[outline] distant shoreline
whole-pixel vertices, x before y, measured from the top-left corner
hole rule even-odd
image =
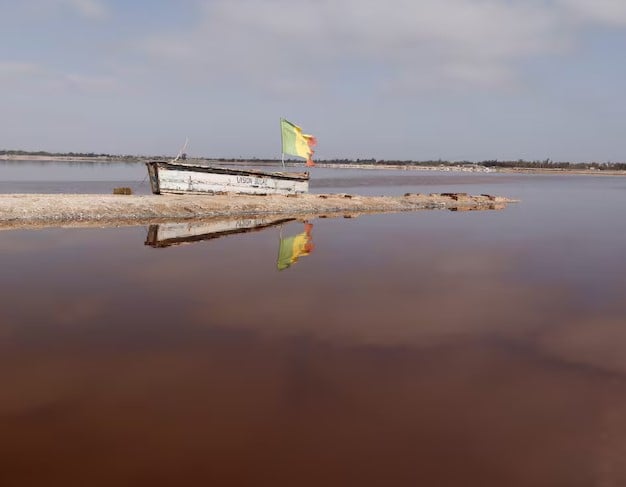
[[[0,155],[0,161],[11,161],[15,162],[22,161],[49,162],[91,162],[96,163],[100,162],[113,163],[138,163],[157,158],[146,158],[139,156],[68,156],[24,155]]]
[[[384,162],[376,163],[340,162],[318,161],[316,167],[324,168],[374,170],[425,171],[452,172],[497,173],[548,174],[568,174],[618,176],[626,176],[626,169],[612,169],[561,167],[548,168],[542,167],[515,167],[485,166],[478,163],[456,163],[450,162],[439,165],[425,165],[418,162],[397,164]],[[81,156],[61,155],[57,156],[49,155],[11,155],[4,154],[0,156],[0,161],[13,162],[28,161],[46,163],[46,162],[109,163],[138,164],[153,160],[165,160],[169,158],[161,156]],[[188,158],[186,162],[223,165],[227,166],[234,165],[255,165],[280,164],[280,160],[265,160],[261,159],[251,160],[238,159],[234,160],[222,159]],[[290,167],[303,167],[304,163],[288,160],[285,164]]]
[[[494,173],[512,173],[535,174],[569,174],[592,175],[621,176],[626,176],[626,170],[605,170],[591,169],[561,168],[523,168],[493,167],[489,168],[480,166],[475,167],[455,166],[422,166],[418,165],[368,164],[316,163],[316,167],[350,169],[381,170],[418,171],[451,172]]]

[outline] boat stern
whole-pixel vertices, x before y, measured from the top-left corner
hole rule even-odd
[[[160,189],[159,177],[158,170],[158,161],[149,161],[151,162],[146,162],[151,188],[153,194],[161,194]]]

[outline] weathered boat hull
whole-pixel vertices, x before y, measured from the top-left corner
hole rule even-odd
[[[244,194],[296,194],[308,192],[309,174],[305,173],[269,172],[260,171],[188,164],[170,162],[152,161],[147,163],[152,192],[156,194],[172,193],[177,194],[217,194],[230,192]]]

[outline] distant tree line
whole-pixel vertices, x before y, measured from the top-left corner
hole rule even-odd
[[[101,153],[100,154],[91,152],[87,153],[75,152],[60,152],[38,151],[10,150],[0,150],[0,157],[5,156],[25,156],[59,158],[67,157],[68,158],[80,158],[85,159],[104,160],[111,161],[109,160],[124,161],[134,161],[140,159],[136,156],[130,155],[116,155]]]
[[[529,161],[523,160],[486,160],[478,162],[467,161],[427,160],[422,161],[412,160],[378,160],[374,158],[345,159],[336,159],[316,160],[316,162],[327,164],[389,165],[404,166],[449,167],[464,167],[479,166],[492,168],[543,169],[576,169],[609,170],[626,170],[626,162],[586,162],[582,163],[566,162],[555,162],[550,159]],[[100,159],[130,161],[141,161],[151,159],[167,159],[167,156],[153,156],[119,155],[104,153],[59,152],[12,150],[0,150],[0,156],[31,156],[54,157],[71,157],[89,159]],[[209,160],[222,163],[279,163],[281,159],[258,158],[189,158],[194,159]],[[286,162],[304,162],[300,159],[286,159]]]
[[[426,160],[421,161],[413,160],[378,160],[373,158],[361,159],[315,159],[316,162],[327,164],[335,164],[382,165],[407,166],[442,167],[483,167],[496,168],[561,169],[584,169],[607,170],[626,170],[626,162],[587,162],[583,163],[573,162],[556,162],[549,159],[543,160],[526,161],[521,159],[517,160],[486,160],[477,162],[469,161]],[[254,159],[212,159],[221,162],[244,162],[248,161],[257,162],[280,162],[276,159]],[[286,159],[287,162],[303,162],[300,160],[290,159]]]
[[[566,162],[556,162],[549,159],[543,160],[528,161],[520,159],[515,161],[507,160],[488,160],[476,162],[466,161],[428,160],[423,161],[405,160],[387,160],[365,159],[332,159],[317,162],[333,164],[387,165],[408,166],[443,167],[470,167],[474,166],[494,168],[565,169],[584,169],[607,170],[626,170],[626,162],[586,162],[582,163]]]
[[[97,154],[92,152],[86,153],[81,153],[69,152],[65,153],[44,151],[35,151],[13,150],[0,150],[0,155],[8,155],[31,156],[40,156],[63,157],[83,157],[87,158],[94,157],[115,157],[109,154]]]

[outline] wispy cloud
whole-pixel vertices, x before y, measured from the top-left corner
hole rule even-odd
[[[547,9],[539,3],[460,0],[391,0],[384,2],[373,0],[306,0],[298,1],[268,0],[262,3],[251,0],[214,0],[203,4],[201,19],[188,34],[155,37],[144,40],[140,47],[155,58],[177,61],[200,74],[216,70],[235,75],[250,77],[256,82],[274,79],[267,74],[296,81],[318,77],[331,80],[346,62],[366,65],[398,82],[410,81],[416,72],[435,83],[443,80],[487,86],[508,84],[513,77],[516,61],[530,56],[558,52],[567,44],[568,36],[554,9]]]
[[[65,74],[60,78],[68,89],[79,92],[97,94],[104,94],[116,92],[120,89],[120,85],[117,79],[111,76],[90,76],[78,74]]]
[[[105,0],[21,0],[18,5],[13,6],[13,8],[25,12],[32,16],[49,15],[57,11],[71,11],[85,18],[93,20],[102,20],[108,18],[111,12]]]
[[[43,71],[42,67],[34,63],[20,62],[0,62],[0,79],[6,80],[9,79],[17,79],[25,77],[29,77],[40,73]]]
[[[106,75],[89,75],[78,73],[64,73],[50,69],[40,64],[17,62],[0,62],[0,87],[16,89],[24,88],[30,90],[38,90],[48,92],[65,92],[89,94],[107,94],[119,91],[121,87],[119,82],[115,77]]]
[[[0,88],[17,92],[21,90],[30,90],[34,86],[42,86],[49,82],[47,70],[39,64],[26,62],[0,61]]]
[[[623,65],[614,62],[626,37],[626,0],[283,0],[190,0],[182,2],[141,2],[150,8],[138,9],[136,3],[117,0],[21,0],[17,2],[0,1],[0,15],[5,22],[3,44],[12,48],[0,60],[0,87],[31,96],[37,111],[56,104],[84,107],[88,97],[72,95],[91,93],[98,112],[108,109],[106,92],[119,95],[119,106],[133,116],[164,104],[178,114],[181,125],[207,119],[200,107],[227,108],[228,115],[219,119],[220,137],[232,131],[226,123],[238,124],[243,113],[252,126],[261,123],[266,113],[307,113],[309,120],[296,116],[302,124],[324,123],[330,133],[344,133],[334,148],[327,140],[323,156],[339,156],[357,150],[356,156],[402,157],[416,151],[424,157],[546,157],[582,160],[591,157],[619,158],[621,148],[617,117],[623,111],[619,80],[623,78]],[[393,118],[408,128],[390,143],[383,117]],[[264,134],[256,136],[240,154],[259,154],[266,149]],[[207,141],[207,149],[222,154],[239,151],[226,144],[213,148]],[[511,128],[506,130],[497,121],[505,109]],[[119,124],[111,123],[112,131],[119,130],[114,140],[125,138]],[[497,149],[492,138],[495,132],[501,133]],[[466,127],[469,118],[477,124]]]
[[[217,73],[271,85],[276,78],[293,83],[318,79],[320,83],[331,82],[346,64],[367,66],[367,71],[382,74],[387,81],[397,85],[436,86],[445,83],[494,88],[514,85],[520,71],[520,64],[526,60],[565,52],[575,45],[582,25],[598,22],[609,24],[626,24],[626,3],[621,0],[554,0],[550,1],[528,0],[387,0],[302,0],[298,1],[268,0],[261,3],[253,0],[213,0],[203,2],[198,23],[187,32],[144,39],[139,48],[156,59],[179,63],[198,76],[212,77]]]
[[[575,15],[581,23],[585,23],[594,22],[611,25],[622,26],[626,26],[626,3],[622,0],[556,0],[556,3],[571,14]]]
[[[95,19],[102,19],[107,17],[109,13],[107,6],[101,0],[63,0],[66,4],[73,8],[85,17]]]

